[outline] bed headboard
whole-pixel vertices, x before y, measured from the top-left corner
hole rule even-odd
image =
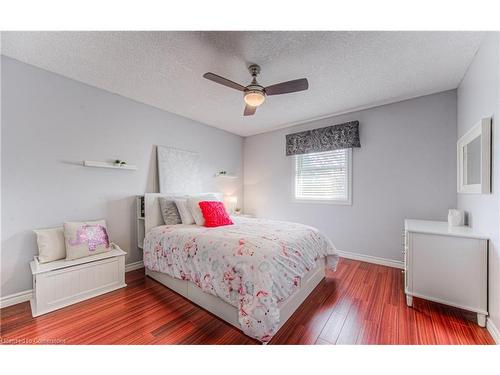
[[[158,198],[166,194],[154,193],[147,193],[144,197],[145,222],[145,233],[147,233],[153,228],[164,224],[164,222],[161,213],[160,206]]]
[[[175,194],[153,193],[146,193],[144,196],[145,234],[155,227],[162,225],[164,225],[163,217],[162,216],[159,201],[159,197],[172,196],[186,196],[183,194]],[[216,192],[211,192],[209,193],[199,193],[202,195],[210,194],[216,196],[218,200],[223,201],[223,194]]]

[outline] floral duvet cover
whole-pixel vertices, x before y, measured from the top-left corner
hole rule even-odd
[[[212,294],[238,308],[240,325],[244,333],[263,342],[268,342],[277,331],[280,317],[278,306],[300,287],[302,277],[315,266],[316,259],[326,257],[327,268],[335,270],[338,258],[335,248],[331,242],[315,228],[296,223],[237,217],[232,217],[234,225],[211,228],[193,225],[167,225],[156,227],[147,233],[144,243],[144,264],[149,269],[167,274],[175,278],[191,281],[205,292]]]

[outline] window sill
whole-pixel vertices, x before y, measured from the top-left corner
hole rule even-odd
[[[314,204],[335,205],[352,205],[352,201],[350,200],[323,200],[305,199],[301,199],[293,198],[291,203],[308,204]]]

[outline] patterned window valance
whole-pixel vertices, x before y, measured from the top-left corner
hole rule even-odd
[[[356,147],[361,147],[359,137],[359,121],[353,121],[345,123],[286,135],[286,156],[319,152]]]

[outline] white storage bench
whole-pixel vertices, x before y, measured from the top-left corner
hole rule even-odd
[[[125,252],[116,245],[112,243],[112,250],[107,252],[73,260],[60,260],[47,263],[38,263],[38,256],[30,264],[33,277],[33,297],[30,302],[33,317],[41,315],[87,299],[125,287]]]

